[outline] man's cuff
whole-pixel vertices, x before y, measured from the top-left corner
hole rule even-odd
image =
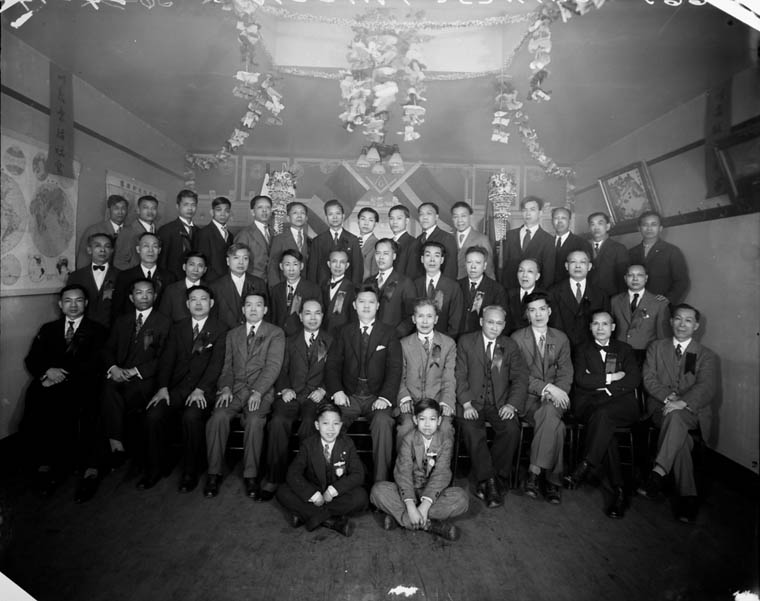
[[[331,485],[329,485],[327,489],[333,497],[337,497],[339,494],[335,487]]]
[[[313,503],[319,498],[321,492],[317,491],[308,499],[308,502]]]
[[[390,408],[392,406],[391,402],[387,399],[383,397],[377,397],[376,401],[381,401],[385,403],[386,405],[385,409],[386,408]]]
[[[408,402],[412,400],[412,397],[408,395],[399,400],[399,405]]]
[[[432,505],[434,501],[429,497],[425,496],[421,496],[420,499],[420,501],[426,500]]]
[[[543,388],[541,392],[541,396],[545,395],[549,386],[549,383],[547,383]]]
[[[143,378],[138,368],[136,366],[135,369],[135,374],[141,381]]]

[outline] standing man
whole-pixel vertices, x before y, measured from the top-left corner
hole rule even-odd
[[[608,233],[611,226],[610,218],[606,213],[596,212],[588,216],[588,223],[591,236],[593,270],[590,277],[593,284],[611,297],[625,290],[624,275],[629,264],[628,251],[622,244],[610,238]]]
[[[539,270],[543,275],[542,286],[548,289],[554,282],[556,250],[554,244],[554,237],[543,230],[540,226],[541,213],[545,202],[536,196],[527,196],[520,203],[524,223],[522,227],[512,229],[507,233],[504,248],[505,253],[500,281],[507,291],[518,287],[517,274],[518,266],[523,259],[532,258],[536,260],[539,265]]]
[[[364,284],[374,285],[377,289],[379,301],[378,319],[382,322],[395,328],[399,339],[407,335],[414,329],[411,318],[416,297],[414,283],[399,268],[395,267],[397,255],[398,244],[390,238],[383,238],[375,244],[375,261],[378,266],[378,274],[365,280]]]
[[[419,261],[420,254],[417,239],[410,234],[407,230],[410,219],[410,212],[408,208],[400,204],[392,206],[389,212],[389,225],[393,235],[392,239],[397,245],[396,258],[394,261],[394,269],[399,273],[407,277],[412,280],[422,274],[422,267]]]
[[[243,244],[235,242],[227,250],[227,259],[228,273],[211,284],[210,287],[214,295],[213,314],[228,330],[244,323],[244,319],[241,309],[245,298],[250,294],[257,292],[266,295],[266,285],[264,281],[248,273],[248,267],[250,259],[250,249]]]
[[[232,243],[232,236],[226,227],[231,214],[231,201],[225,197],[217,197],[212,200],[211,211],[212,221],[204,227],[197,230],[193,237],[194,250],[206,257],[207,269],[205,279],[209,284],[227,273],[226,254],[227,249]]]
[[[206,257],[198,251],[189,251],[182,262],[183,278],[168,285],[163,293],[158,310],[173,322],[178,322],[191,316],[187,306],[187,290],[195,286],[207,284],[202,279],[206,271]]]
[[[378,268],[374,258],[375,246],[377,239],[373,232],[379,220],[379,214],[372,207],[363,207],[358,214],[359,242],[363,259],[363,276],[365,279],[373,276],[377,274]]]
[[[457,244],[454,236],[438,228],[439,208],[437,204],[430,202],[425,202],[418,206],[418,219],[423,230],[422,234],[417,238],[421,254],[424,250],[424,247],[427,242],[435,242],[441,245],[444,250],[445,264],[443,271],[444,275],[452,280],[456,281],[457,277]]]
[[[141,234],[146,232],[156,234],[156,221],[158,209],[158,201],[154,196],[147,195],[139,198],[137,202],[137,218],[129,225],[122,227],[116,240],[113,263],[116,268],[123,271],[135,266],[139,263],[136,248]]]
[[[286,336],[292,335],[301,329],[302,324],[299,318],[303,302],[310,299],[319,301],[322,297],[322,290],[314,283],[309,281],[302,277],[304,266],[303,258],[300,252],[294,249],[288,249],[283,252],[279,260],[279,265],[285,279],[272,288],[270,294],[270,304],[272,309],[270,318],[273,324],[283,329]],[[269,260],[274,261],[274,256]]]
[[[173,277],[167,272],[160,268],[157,263],[162,250],[160,240],[157,235],[144,231],[139,237],[135,248],[138,262],[135,266],[120,272],[117,277],[113,296],[112,319],[119,315],[129,312],[132,308],[129,298],[132,283],[138,279],[147,279],[154,282],[155,302],[158,303],[165,288],[174,281]]]
[[[480,320],[483,308],[492,305],[500,305],[507,311],[507,294],[500,284],[485,274],[488,264],[488,250],[480,246],[472,246],[466,249],[466,276],[458,280],[464,301],[464,312],[462,333],[472,332],[480,329]]]
[[[426,274],[414,281],[417,299],[425,297],[434,301],[438,311],[438,321],[435,329],[455,339],[458,335],[461,329],[464,312],[464,302],[461,289],[458,283],[445,275],[442,270],[447,261],[444,247],[440,242],[428,241],[422,245],[422,254],[421,260]]]
[[[157,233],[161,243],[162,251],[159,257],[159,267],[171,274],[174,281],[181,280],[185,276],[182,267],[186,254],[192,250],[195,227],[192,221],[197,209],[198,197],[195,191],[184,189],[177,194],[177,206],[178,218],[161,226]]]
[[[250,202],[251,213],[254,219],[253,223],[237,233],[234,239],[234,243],[246,245],[250,251],[250,259],[247,269],[248,273],[266,282],[270,250],[271,244],[275,234],[269,223],[272,211],[272,201],[270,197],[262,195],[253,196]]]
[[[537,284],[541,278],[540,268],[536,259],[524,259],[519,265],[517,274],[519,287],[507,291],[508,305],[508,318],[507,331],[510,333],[518,329],[526,327],[530,325],[525,315],[523,301],[526,296],[534,292],[545,291]]]
[[[591,257],[591,247],[588,242],[570,231],[570,223],[572,218],[572,214],[571,210],[565,207],[554,207],[551,212],[552,222],[555,232],[555,265],[554,282],[559,282],[565,279],[568,275],[565,266],[569,253],[576,250],[585,250]]]
[[[90,256],[87,251],[90,236],[99,233],[110,235],[112,246],[124,226],[128,210],[128,202],[123,196],[117,195],[110,195],[107,200],[107,205],[109,217],[105,221],[94,224],[85,229],[81,237],[77,252],[76,265],[78,269],[89,264],[90,260]]]
[[[485,272],[489,278],[494,279],[493,256],[492,247],[489,238],[472,227],[471,222],[473,210],[470,204],[460,201],[453,205],[451,211],[458,251],[457,256],[457,279],[460,280],[467,275],[466,260],[467,249],[474,246],[478,246],[486,250],[486,268]]]
[[[308,279],[321,286],[330,279],[330,272],[328,265],[332,251],[337,250],[344,250],[348,258],[348,267],[345,275],[357,286],[363,281],[363,260],[358,238],[343,228],[345,213],[343,206],[338,200],[334,199],[324,204],[324,211],[329,228],[313,239],[311,256],[308,265]]]
[[[283,276],[278,262],[285,250],[296,250],[302,255],[304,264],[308,265],[311,241],[308,237],[308,209],[302,202],[294,201],[287,204],[287,212],[290,226],[285,227],[282,232],[274,237],[269,254],[274,260],[269,262],[267,282],[270,289],[282,281]],[[304,275],[309,272],[305,270]]]
[[[654,211],[647,211],[639,217],[639,229],[643,241],[629,250],[629,259],[631,264],[645,265],[648,276],[648,289],[654,294],[664,296],[672,305],[676,305],[686,296],[690,283],[687,266],[682,252],[678,247],[662,240],[660,236],[663,228],[661,215]]]
[[[112,240],[111,236],[104,233],[94,233],[88,237],[86,251],[91,263],[84,264],[77,270],[69,274],[66,285],[78,285],[85,289],[89,301],[86,310],[86,315],[106,328],[110,328],[111,322],[113,297],[119,270],[109,264],[113,251]]]

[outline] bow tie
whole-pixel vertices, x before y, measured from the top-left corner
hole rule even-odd
[[[609,344],[605,346],[599,345],[598,343],[594,342],[595,347],[598,351],[602,351],[606,353],[610,352],[610,348]]]
[[[342,278],[338,280],[333,282],[330,282],[330,288],[332,289],[334,288],[342,282],[344,278]]]
[[[92,267],[93,271],[104,271],[106,267],[105,265],[94,265],[93,263]]]

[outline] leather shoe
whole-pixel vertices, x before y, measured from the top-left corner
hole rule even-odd
[[[698,498],[695,496],[683,496],[678,500],[677,511],[677,516],[679,521],[686,524],[695,524],[698,511]]]
[[[383,530],[388,531],[394,530],[397,524],[395,519],[391,516],[386,514],[383,518]]]
[[[244,478],[245,494],[250,498],[254,500],[261,500],[261,491],[259,483],[257,482],[255,478]]]
[[[198,483],[198,477],[193,475],[183,474],[180,484],[179,489],[179,493],[188,493],[195,489]]]
[[[615,490],[613,500],[607,508],[605,512],[607,516],[612,519],[621,519],[624,517],[626,506],[626,500],[623,488],[619,487]]]
[[[274,498],[276,490],[268,490],[261,487],[258,498],[256,500],[261,502],[265,502],[269,501]]]
[[[552,504],[561,504],[561,492],[559,486],[551,482],[546,481],[544,494],[547,501]]]
[[[82,478],[77,485],[74,498],[75,503],[80,504],[88,501],[93,498],[97,489],[99,483],[99,479],[96,475],[91,477]]]
[[[221,479],[221,476],[217,474],[208,474],[204,488],[203,493],[205,497],[210,498],[216,497],[219,493],[219,487]]]
[[[537,499],[540,493],[539,480],[539,475],[532,472],[528,472],[528,477],[525,483],[524,488],[525,495],[533,499]]]
[[[663,477],[658,473],[652,470],[645,484],[637,489],[638,494],[650,499],[657,499],[659,496],[663,488]]]
[[[573,490],[579,487],[588,476],[592,469],[592,465],[584,459],[570,475],[563,476],[563,483],[566,488]]]
[[[438,520],[430,520],[428,528],[426,530],[432,534],[439,536],[450,541],[456,541],[459,537],[460,533],[457,527],[449,522]]]
[[[290,517],[289,522],[292,528],[298,528],[304,525],[304,521],[299,515],[295,514],[290,514]]]
[[[159,475],[148,474],[144,474],[138,481],[136,487],[140,490],[147,490],[155,486],[160,479]]]
[[[352,535],[354,528],[353,524],[346,516],[339,516],[341,517],[329,518],[322,523],[322,525],[339,533],[346,537],[350,537]]]
[[[488,508],[495,508],[503,505],[503,498],[498,489],[496,483],[495,478],[492,477],[481,483],[479,487],[482,492],[483,496],[478,495],[482,500],[483,498]]]

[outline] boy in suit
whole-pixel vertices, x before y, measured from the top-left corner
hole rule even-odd
[[[234,242],[227,250],[227,258],[228,274],[214,281],[210,286],[214,294],[215,301],[212,312],[215,318],[223,324],[226,329],[231,329],[243,323],[244,319],[241,309],[244,300],[249,294],[258,293],[266,296],[266,285],[264,281],[248,272],[251,252],[249,248],[242,243]]]
[[[311,247],[311,256],[308,265],[308,279],[321,286],[330,279],[330,272],[328,266],[330,254],[335,250],[344,250],[348,258],[348,265],[346,276],[357,286],[362,282],[364,274],[363,260],[360,245],[357,237],[343,228],[345,213],[343,206],[338,200],[333,199],[324,204],[324,211],[329,228],[314,238]]]
[[[317,285],[301,277],[304,266],[303,257],[300,252],[294,249],[286,249],[282,254],[279,260],[280,269],[285,279],[271,289],[270,301],[272,308],[271,322],[283,329],[286,337],[292,335],[301,329],[301,323],[299,317],[302,303],[308,299],[321,300],[322,292]],[[275,260],[274,255],[271,260]]]
[[[359,240],[359,244],[363,260],[363,278],[366,279],[377,274],[378,267],[374,259],[375,247],[377,239],[373,232],[379,220],[379,214],[372,207],[363,207],[358,214]]]
[[[166,466],[166,432],[168,420],[181,414],[182,428],[182,474],[179,490],[184,493],[189,492],[197,486],[198,476],[203,460],[205,438],[204,426],[224,361],[224,338],[227,328],[209,313],[214,303],[213,292],[205,286],[196,286],[187,291],[187,302],[191,317],[171,326],[167,345],[159,363],[157,377],[158,389],[147,405],[146,425],[147,439],[147,464],[144,474],[137,483],[137,487],[142,490],[151,488],[159,481]]]
[[[478,330],[481,326],[479,321],[482,316],[482,308],[491,305],[498,305],[507,310],[507,296],[503,287],[489,276],[485,275],[488,265],[488,250],[480,246],[472,246],[466,249],[466,276],[458,281],[464,301],[464,312],[462,334]]]
[[[564,477],[564,484],[571,489],[577,488],[595,469],[604,468],[613,492],[612,500],[605,508],[606,516],[615,519],[623,518],[626,507],[626,499],[623,487],[623,478],[615,432],[617,427],[630,427],[638,421],[640,415],[639,404],[634,394],[641,378],[639,368],[632,349],[628,344],[611,338],[616,325],[607,311],[596,311],[592,314],[590,328],[593,339],[579,346],[574,353],[574,373],[575,389],[573,403],[574,415],[586,425],[584,458],[571,475]]]
[[[508,488],[514,457],[520,434],[519,413],[524,410],[528,389],[529,371],[522,354],[514,341],[503,334],[506,323],[506,313],[501,306],[485,307],[481,320],[482,330],[463,335],[458,342],[455,373],[457,385],[457,415],[463,438],[471,459],[472,471],[477,483],[476,495],[492,508],[503,505],[503,496]],[[486,421],[490,423],[495,432],[490,454],[487,447]]]
[[[139,260],[137,265],[119,273],[116,280],[113,297],[112,312],[112,320],[118,316],[131,311],[132,307],[129,298],[132,283],[138,279],[148,279],[154,282],[156,302],[159,302],[164,289],[174,280],[170,273],[163,270],[157,264],[162,249],[160,240],[157,235],[148,232],[144,232],[139,236],[136,251]]]
[[[418,298],[426,297],[434,301],[438,310],[437,330],[455,339],[460,332],[464,313],[464,302],[460,287],[456,281],[446,276],[442,271],[442,266],[446,264],[451,256],[446,256],[446,250],[440,242],[428,241],[422,247],[422,256],[421,260],[426,274],[415,281],[415,290]]]
[[[342,412],[340,407],[330,403],[320,404],[314,425],[319,435],[309,437],[301,443],[299,452],[288,470],[286,483],[277,490],[277,500],[291,514],[290,523],[294,528],[305,524],[307,530],[312,531],[321,525],[336,531],[345,536],[351,536],[355,527],[347,516],[365,509],[367,504],[367,494],[363,488],[364,468],[353,443],[347,436],[341,435],[342,423]]]
[[[197,230],[193,237],[193,247],[195,251],[205,256],[207,264],[206,280],[209,284],[227,273],[226,254],[227,249],[232,243],[232,236],[226,226],[231,214],[231,201],[225,197],[217,197],[212,200],[211,211],[212,221],[204,227]]]
[[[287,210],[289,225],[279,234],[274,237],[270,251],[270,256],[276,259],[282,256],[284,251],[289,249],[296,250],[302,254],[304,264],[308,266],[311,240],[307,237],[308,225],[308,209],[303,203],[296,201],[287,204]],[[270,289],[282,281],[283,276],[277,261],[269,261],[267,281]]]
[[[575,250],[585,250],[591,257],[591,246],[588,241],[570,231],[570,224],[572,217],[572,213],[570,209],[565,207],[554,207],[551,212],[552,222],[555,232],[555,267],[554,282],[559,282],[565,279],[568,275],[565,266],[568,255]]]
[[[265,493],[261,488],[259,471],[265,424],[274,398],[274,386],[282,365],[285,349],[285,335],[279,327],[263,321],[267,309],[265,295],[254,293],[245,297],[242,311],[245,317],[245,323],[227,332],[224,364],[218,384],[219,391],[213,412],[206,426],[206,433],[208,460],[208,474],[204,492],[205,497],[217,496],[222,475],[222,465],[232,418],[242,414],[244,425],[243,478],[246,494],[249,498],[262,501],[272,499],[274,487],[269,487]]]
[[[471,224],[473,209],[468,203],[461,201],[454,204],[451,209],[452,219],[456,231],[455,235],[457,243],[457,279],[460,280],[467,276],[466,257],[469,248],[477,246],[481,248],[486,252],[485,263],[485,271],[489,278],[494,279],[493,256],[491,242],[487,236],[475,230]]]
[[[89,236],[86,247],[86,255],[91,261],[68,275],[67,285],[78,285],[85,289],[89,300],[86,310],[86,315],[106,328],[110,327],[111,322],[113,298],[117,277],[120,272],[109,264],[113,251],[113,245],[111,237],[104,233],[95,233]]]
[[[511,333],[518,329],[526,327],[530,324],[525,316],[523,304],[523,300],[526,296],[535,292],[544,291],[538,284],[541,277],[540,267],[538,263],[535,259],[525,259],[519,263],[517,275],[519,287],[507,291],[508,305],[508,317],[507,332]]]
[[[202,279],[206,272],[206,256],[197,251],[189,251],[185,256],[182,267],[183,273],[183,278],[168,285],[164,291],[158,310],[173,322],[188,318],[190,314],[187,306],[186,291],[194,286],[206,284]]]
[[[197,210],[198,196],[193,190],[181,190],[177,195],[176,201],[178,218],[161,226],[157,233],[161,242],[162,251],[159,257],[159,267],[172,275],[173,280],[181,280],[184,276],[182,266],[185,255],[192,250],[195,227],[192,220]]]
[[[374,468],[374,481],[387,480],[391,469],[393,426],[392,411],[396,403],[402,369],[401,348],[394,329],[376,319],[378,304],[377,293],[373,286],[364,286],[358,291],[354,306],[359,320],[343,327],[338,334],[335,349],[328,357],[326,371],[327,395],[334,403],[342,408],[347,429],[359,415],[368,416],[372,441]]]
[[[246,270],[249,274],[265,282],[267,277],[267,271],[270,254],[270,247],[275,234],[269,223],[272,211],[272,201],[268,196],[258,195],[252,198],[250,202],[251,213],[254,219],[253,223],[237,233],[234,239],[235,244],[242,244],[250,249],[250,260]]]
[[[403,205],[396,204],[389,211],[389,225],[393,235],[392,239],[397,244],[396,255],[393,266],[396,271],[412,280],[422,274],[422,267],[419,261],[420,254],[417,239],[411,235],[407,230],[410,219],[410,210]]]
[[[573,379],[573,370],[569,340],[563,333],[548,326],[551,310],[546,293],[538,292],[526,296],[523,303],[530,326],[516,331],[511,335],[525,358],[529,371],[528,397],[522,417],[534,427],[534,433],[531,445],[528,475],[525,484],[525,495],[535,499],[540,494],[542,485],[545,498],[551,504],[561,503],[560,480],[564,465],[563,454],[566,427],[561,418],[569,406],[569,393]]]
[[[697,492],[691,455],[694,443],[689,432],[700,431],[703,436],[709,436],[712,416],[712,403],[718,390],[719,368],[717,355],[694,339],[700,323],[700,311],[685,303],[673,306],[671,322],[673,337],[655,341],[649,346],[644,367],[644,387],[648,393],[647,410],[655,425],[660,430],[654,467],[645,485],[637,491],[648,498],[656,498],[662,490],[664,477],[672,471],[680,500],[677,507],[678,520],[693,525],[697,515]]]
[[[266,456],[268,460],[267,481],[276,486],[282,484],[285,480],[288,458],[288,445],[294,421],[300,417],[301,425],[298,434],[302,443],[308,435],[314,434],[313,424],[316,419],[317,405],[325,399],[326,387],[324,380],[326,361],[334,340],[322,327],[323,312],[321,304],[315,300],[305,300],[301,307],[300,318],[304,329],[287,338],[283,364],[275,386],[276,393],[272,407],[272,413],[268,428],[268,440]]]
[[[128,213],[128,202],[123,196],[117,195],[110,195],[107,200],[107,205],[109,217],[105,221],[94,224],[86,228],[81,237],[78,248],[76,262],[77,270],[90,264],[91,258],[87,250],[90,243],[90,237],[98,233],[107,234],[111,239],[113,245],[125,223],[126,217]]]
[[[456,345],[453,339],[434,330],[437,319],[437,309],[434,302],[424,297],[416,302],[412,319],[416,327],[416,332],[402,339],[401,344],[403,359],[402,375],[398,395],[399,414],[397,432],[397,446],[400,445],[405,435],[414,429],[412,411],[414,403],[427,397],[440,403],[441,423],[440,434],[453,438],[452,416],[456,413],[456,383],[454,377],[454,371],[456,363]]]
[[[334,339],[342,327],[347,323],[355,320],[356,315],[353,304],[356,297],[356,287],[352,281],[345,276],[349,264],[347,252],[341,249],[336,249],[330,253],[328,262],[331,275],[330,279],[321,286],[322,302],[325,309],[324,321],[326,330]]]
[[[608,215],[601,212],[595,212],[588,216],[588,223],[591,236],[593,270],[590,274],[590,279],[593,285],[597,287],[611,297],[625,290],[624,275],[629,264],[628,251],[622,244],[610,238],[609,233],[611,222]]]
[[[453,235],[444,231],[438,227],[439,213],[439,208],[437,204],[430,202],[424,202],[418,206],[418,219],[423,230],[422,234],[417,239],[420,253],[424,253],[426,242],[435,242],[441,245],[446,262],[443,268],[443,272],[446,277],[455,281],[457,278],[457,265],[456,261],[457,253],[457,244]],[[418,271],[419,276],[423,275],[422,271]]]
[[[468,493],[458,487],[448,487],[453,475],[450,469],[453,441],[450,436],[442,435],[439,430],[442,418],[440,404],[432,399],[422,398],[414,404],[413,429],[404,436],[401,442],[394,470],[394,482],[378,482],[374,484],[370,497],[373,504],[385,513],[383,525],[385,530],[391,530],[398,524],[407,529],[421,529],[451,541],[459,539],[458,527],[446,521],[467,512],[469,505]]]
[[[398,250],[398,244],[390,238],[383,238],[375,244],[375,261],[378,266],[378,275],[366,279],[364,285],[374,285],[377,291],[380,302],[378,313],[379,320],[395,328],[399,338],[408,335],[414,328],[411,317],[416,296],[415,288],[413,282],[394,266]]]
[[[137,202],[137,218],[130,224],[121,229],[116,239],[113,264],[117,269],[124,271],[139,264],[139,260],[136,250],[141,234],[146,233],[156,233],[155,221],[157,217],[158,207],[158,201],[154,196],[147,195],[139,198]]]

